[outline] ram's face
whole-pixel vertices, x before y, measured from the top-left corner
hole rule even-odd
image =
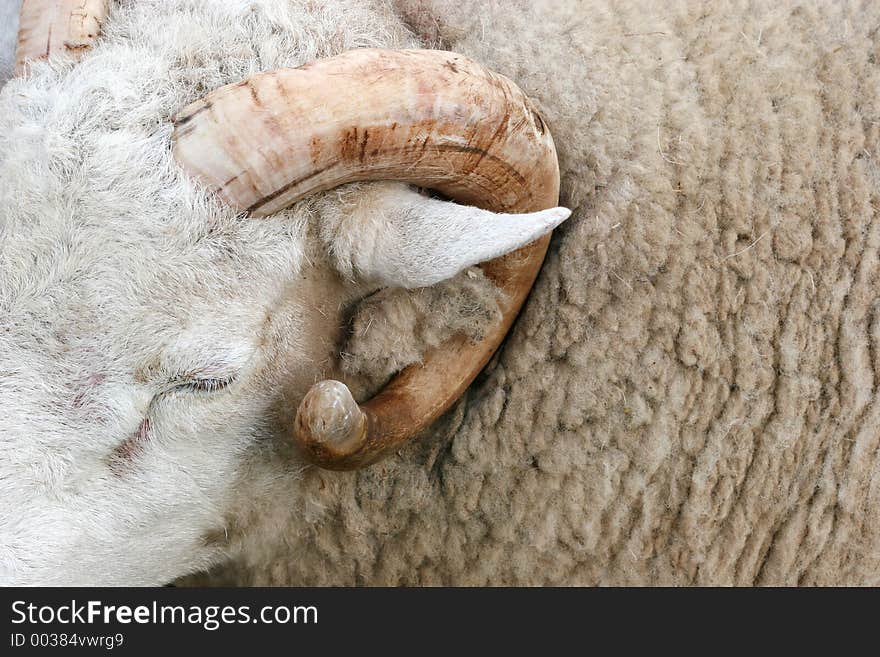
[[[260,355],[252,335],[243,330],[252,316],[245,307],[238,322],[206,312],[197,325],[163,326],[141,306],[121,306],[59,284],[59,295],[76,294],[76,303],[54,297],[48,307],[28,309],[25,299],[15,300],[20,306],[2,317],[4,326],[0,346],[0,495],[4,501],[0,522],[0,580],[23,582],[160,582],[192,568],[208,556],[200,538],[208,528],[225,526],[221,512],[242,448],[267,432],[268,400],[259,384]],[[120,285],[133,282],[122,275]]]
[[[174,163],[169,148],[173,114],[206,89],[247,76],[257,54],[236,52],[234,44],[284,49],[282,66],[316,54],[298,51],[288,29],[270,36],[271,26],[297,19],[319,39],[336,33],[337,14],[311,17],[291,9],[274,16],[232,3],[207,3],[201,16],[181,4],[166,12],[161,3],[145,3],[115,15],[115,29],[136,31],[150,44],[117,48],[75,67],[36,66],[28,80],[12,80],[0,96],[0,582],[161,583],[204,564],[212,553],[203,542],[205,532],[224,531],[224,511],[244,450],[262,440],[279,440],[285,417],[322,367],[311,360],[324,346],[315,343],[317,314],[295,293],[308,283],[300,277],[305,254],[305,207],[255,222],[198,192]],[[377,17],[357,9],[363,29],[378,33]],[[150,12],[168,19],[162,35],[151,24]],[[254,20],[242,32],[242,12]],[[225,41],[233,52],[224,54],[218,43]]]
[[[293,4],[204,2],[193,13],[190,4],[143,1],[107,17],[108,42],[75,66],[33,65],[27,78],[11,81],[0,96],[0,582],[159,584],[210,562],[249,449],[282,444],[292,435],[315,453],[363,464],[426,425],[455,398],[499,343],[535,277],[548,241],[534,242],[569,215],[557,207],[558,171],[552,139],[530,101],[513,84],[456,55],[364,50],[292,72],[246,80],[260,58],[279,66],[302,63],[325,37],[328,50],[371,44],[371,34],[387,34],[386,15],[336,1],[312,15]],[[310,387],[316,379],[333,376],[344,308],[380,284],[416,287],[444,280],[470,266],[524,247],[515,258],[494,260],[489,270],[503,289],[500,326],[490,327],[482,343],[455,346],[458,362],[436,349],[415,376],[403,377],[384,395],[359,408],[341,382]],[[427,197],[383,177],[429,185],[466,201],[524,214],[501,214]],[[373,183],[315,197],[312,193],[354,180]],[[236,83],[193,105],[206,89]],[[356,26],[343,39],[337,30],[349,20]],[[196,177],[217,189],[214,196],[193,181]],[[316,88],[326,96],[306,102]],[[290,471],[303,464],[290,457]]]
[[[0,167],[0,371],[0,581],[160,582],[199,565],[209,554],[201,539],[204,532],[224,528],[223,509],[243,449],[261,439],[278,439],[283,396],[301,394],[317,370],[310,360],[309,324],[316,314],[305,312],[293,291],[301,259],[297,217],[290,215],[253,225],[220,208],[187,203],[187,193],[155,170],[169,164],[142,161],[151,144],[113,134],[112,126],[89,135],[61,129],[43,116],[39,122],[1,120]],[[6,93],[0,101],[0,116],[16,117],[17,98]],[[63,113],[57,97],[46,111]]]

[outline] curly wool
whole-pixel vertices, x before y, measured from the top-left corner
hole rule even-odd
[[[873,3],[717,2],[469,2],[402,0],[400,17],[426,42],[472,55],[514,79],[538,100],[556,136],[563,175],[563,203],[577,211],[557,235],[538,284],[503,352],[457,407],[417,443],[371,469],[352,474],[311,471],[296,487],[280,481],[266,488],[262,507],[248,516],[257,528],[231,541],[232,562],[190,582],[235,584],[880,584],[880,265],[880,7]],[[287,507],[295,491],[312,499],[304,515]]]

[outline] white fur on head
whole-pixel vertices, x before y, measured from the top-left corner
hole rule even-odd
[[[143,0],[113,6],[101,39],[80,63],[34,63],[26,78],[9,81],[0,98],[0,582],[24,584],[159,584],[215,561],[221,555],[210,535],[225,531],[233,484],[247,469],[244,453],[282,440],[288,411],[325,367],[332,324],[321,323],[321,304],[337,311],[380,283],[413,286],[439,281],[473,263],[517,247],[552,228],[568,214],[561,210],[521,217],[502,217],[421,197],[398,184],[351,187],[347,204],[334,192],[260,221],[241,216],[208,197],[181,174],[170,157],[171,115],[209,90],[263,70],[288,66],[362,46],[404,47],[413,45],[384,2],[343,0],[309,3],[258,0]],[[342,281],[332,267],[352,276]]]

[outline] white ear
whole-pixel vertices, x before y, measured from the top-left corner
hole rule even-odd
[[[370,194],[368,202],[358,203],[352,222],[345,222],[359,233],[357,241],[350,235],[346,240],[352,264],[360,274],[386,285],[414,288],[428,286],[452,277],[468,267],[500,256],[524,246],[552,230],[570,216],[570,210],[560,207],[528,214],[500,214],[423,196],[413,189],[399,184],[384,184]]]

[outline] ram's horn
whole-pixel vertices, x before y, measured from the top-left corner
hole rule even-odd
[[[559,175],[556,151],[546,124],[524,93],[509,80],[458,54],[427,50],[398,51],[363,49],[291,69],[269,72],[219,89],[185,108],[176,119],[174,152],[178,163],[229,202],[258,216],[273,213],[310,194],[353,181],[398,180],[433,189],[458,202],[476,205],[496,212],[523,213],[551,208],[558,204]],[[549,235],[517,251],[484,264],[484,271],[503,289],[502,320],[475,344],[460,336],[425,354],[423,363],[400,372],[377,396],[358,407],[345,385],[330,380],[317,383],[301,402],[292,434],[310,460],[329,469],[351,469],[371,463],[422,430],[452,405],[489,360],[512,324],[540,269],[549,241]]]
[[[27,62],[32,60],[48,58],[59,53],[67,53],[77,56],[90,47],[100,31],[102,23],[107,14],[109,0],[23,0],[20,13],[18,39],[16,55],[16,74],[22,73]]]

